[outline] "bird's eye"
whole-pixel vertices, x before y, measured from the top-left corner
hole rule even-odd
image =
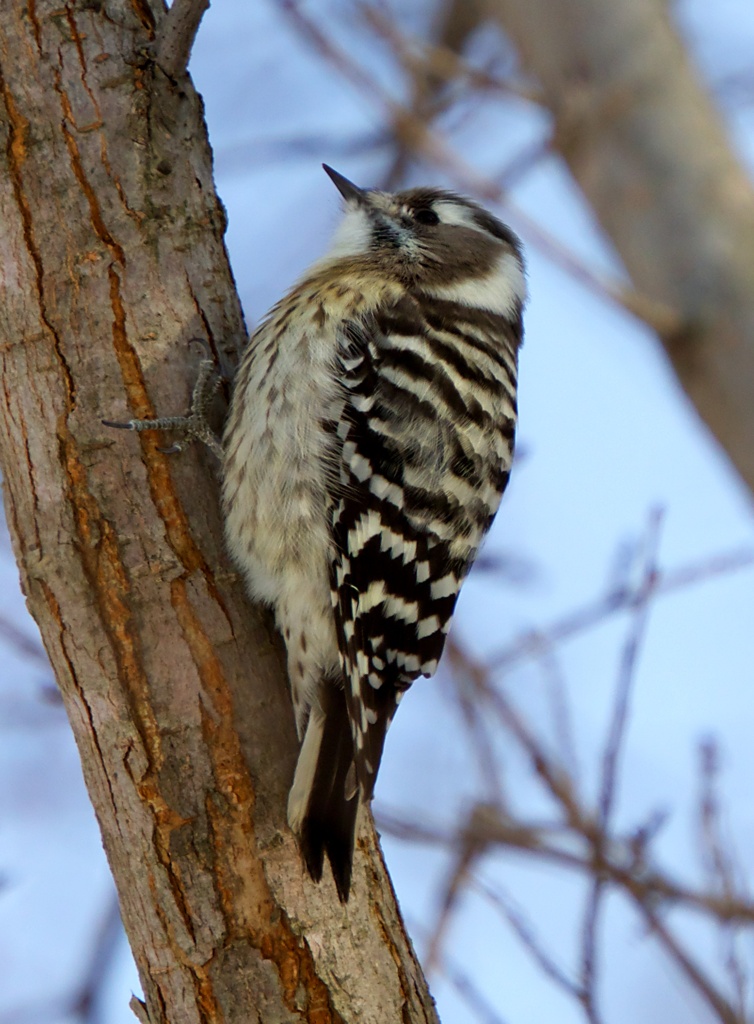
[[[427,225],[435,225],[439,223],[440,218],[434,210],[430,208],[425,208],[415,211],[414,218],[416,222]]]

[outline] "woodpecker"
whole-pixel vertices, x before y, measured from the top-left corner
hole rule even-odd
[[[360,188],[324,164],[344,202],[344,216],[329,250],[270,312],[252,336],[237,373],[224,438],[223,504],[229,547],[246,580],[251,597],[270,606],[286,645],[289,680],[301,749],[289,798],[288,817],[310,875],[319,882],[327,856],[341,902],[349,899],[357,810],[371,799],[388,728],[403,694],[416,678],[434,674],[443,649],[458,593],[498,508],[512,463],[516,417],[517,354],[522,340],[522,309],[527,295],[521,243],[511,229],[470,199],[436,188],[417,188],[395,193]]]

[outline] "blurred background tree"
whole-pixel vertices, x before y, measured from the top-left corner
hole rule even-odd
[[[754,481],[754,260],[752,166],[754,17],[742,1],[715,5],[589,2],[386,3],[321,2],[211,8],[201,27],[189,70],[206,103],[217,186],[229,212],[228,248],[250,325],[321,250],[337,218],[337,200],[318,167],[324,159],[361,184],[392,188],[431,182],[469,192],[495,208],[521,235],[529,253],[531,297],[521,369],[520,457],[492,536],[461,602],[450,653],[437,680],[415,686],[391,732],[375,806],[391,874],[444,1021],[750,1021],[754,912],[746,881],[754,828],[750,797],[754,566],[750,489]],[[15,569],[6,543],[2,604],[3,810],[0,843],[3,1023],[128,1020],[128,993],[138,985],[114,925],[113,897],[59,703],[14,584]]]

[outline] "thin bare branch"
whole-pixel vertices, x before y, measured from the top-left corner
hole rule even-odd
[[[492,685],[487,668],[473,659],[469,653],[459,648],[451,636],[446,647],[446,659],[458,673],[458,683],[472,688],[476,695],[476,699],[497,716],[503,726],[511,732],[529,758],[535,774],[542,780],[557,804],[564,811],[568,825],[583,831],[584,820],[574,788],[574,782],[560,764],[556,764],[543,748],[538,739],[515,709],[503,692]]]
[[[492,655],[484,664],[488,671],[507,670],[523,660],[538,655],[542,649],[550,649],[587,631],[611,617],[632,607],[637,599],[639,588],[624,586],[607,593],[544,628],[523,633],[513,642]],[[738,548],[676,570],[660,572],[653,586],[653,597],[663,597],[690,586],[754,566],[754,551],[749,548]]]
[[[162,22],[154,45],[155,59],[160,68],[172,79],[177,79],[186,72],[191,52],[201,19],[210,5],[210,0],[174,0]]]
[[[604,843],[602,855],[593,849],[582,855],[573,853],[564,841],[562,846],[554,845],[553,832],[538,828],[528,829],[520,824],[497,820],[488,808],[474,817],[474,824],[480,831],[477,843],[491,845],[499,842],[503,847],[519,849],[563,866],[579,868],[590,876],[599,873],[626,894],[643,917],[663,948],[712,1009],[723,1024],[747,1024],[683,948],[661,916],[664,907],[685,904],[699,910],[704,910],[715,918],[754,921],[754,905],[685,890],[658,874],[642,873],[639,867],[626,859],[630,856],[630,845],[613,843],[609,851]],[[381,814],[380,826],[398,837],[448,844],[454,842],[454,837],[411,823],[395,823]],[[588,1020],[600,1020],[594,1005],[586,1006],[581,998]]]
[[[656,590],[659,576],[658,550],[663,511],[657,508],[651,513],[647,534],[645,564],[632,606],[632,626],[623,648],[613,712],[602,762],[602,783],[598,806],[599,822],[603,829],[608,829],[614,803],[619,759],[624,741],[630,695],[633,687],[638,653],[646,631],[651,600]]]
[[[468,974],[452,961],[445,960],[443,964],[443,972],[447,977],[453,987],[463,999],[482,1024],[506,1024],[504,1019],[482,994]]]
[[[474,808],[467,828],[459,830],[456,846],[457,855],[446,882],[441,891],[436,921],[430,932],[431,939],[426,957],[426,970],[429,975],[435,970],[442,955],[442,945],[450,923],[452,915],[460,899],[463,889],[469,884],[474,864],[485,849],[487,845],[482,837],[483,833],[475,824],[474,817],[479,808]]]
[[[603,858],[596,863],[590,849],[573,844],[574,834],[562,826],[551,826],[508,820],[487,814],[484,819],[482,839],[489,845],[528,853],[547,863],[588,873],[598,869],[608,876],[612,884],[641,900],[670,908],[687,908],[719,920],[754,924],[754,902],[742,897],[727,897],[681,885],[657,869],[648,865],[644,855],[637,854],[634,836],[616,837],[603,847]],[[452,849],[457,840],[457,832],[441,826],[402,817],[383,808],[377,816],[377,823],[381,831],[401,840]]]
[[[71,1009],[81,1024],[102,1024],[102,988],[108,981],[108,974],[120,942],[124,937],[117,898],[114,892],[104,913],[93,944],[91,956],[80,988]]]
[[[658,577],[658,550],[662,511],[657,509],[651,513],[646,542],[645,566],[632,608],[631,627],[623,647],[612,714],[601,765],[601,782],[597,811],[597,828],[594,833],[597,843],[609,836],[618,775],[619,760],[624,742],[628,715],[629,698],[635,681],[638,652],[646,630],[650,603]],[[606,886],[606,877],[597,870],[592,879],[582,921],[581,938],[581,980],[584,997],[584,1009],[590,1024],[596,1024],[599,1017],[596,1007],[598,967],[598,929]]]
[[[376,129],[356,135],[345,136],[331,132],[291,134],[283,136],[254,137],[243,139],[236,139],[228,145],[218,145],[214,151],[216,163],[222,166],[223,175],[248,174],[250,166],[262,165],[269,166],[274,163],[295,159],[315,160],[320,158],[323,152],[328,153],[328,159],[343,161],[352,157],[362,156],[383,147],[391,136],[388,129]]]
[[[49,662],[41,643],[29,636],[5,616],[0,615],[0,638],[25,658],[33,660],[44,667],[49,668]]]
[[[424,39],[411,39],[401,32],[395,21],[386,15],[384,11],[373,5],[365,4],[360,8],[364,19],[390,46],[400,63],[412,74],[423,74],[443,83],[451,84],[460,80],[468,84],[475,92],[498,92],[503,96],[538,105],[541,97],[537,88],[511,76],[503,77],[469,63],[462,57],[461,46],[465,37],[456,32],[451,34],[443,25],[440,31],[438,40],[430,42]]]
[[[408,107],[390,96],[376,79],[365,72],[342,47],[338,46],[301,7],[297,0],[281,0],[281,6],[301,34],[326,61],[343,75],[379,112],[381,120],[393,126],[394,141],[445,172],[455,180],[461,189],[474,193],[490,203],[505,204],[512,224],[552,260],[593,291],[637,316],[663,335],[674,336],[680,332],[683,325],[676,311],[668,306],[594,271],[512,202],[500,184],[481,174],[458,154],[440,134]]]
[[[470,696],[468,692],[456,686],[452,686],[452,695],[465,723],[472,757],[478,762],[480,775],[486,790],[486,799],[499,806],[503,806],[503,793],[500,767],[490,732],[489,722],[483,714],[483,710]]]
[[[504,192],[508,192],[522,179],[539,166],[544,161],[553,157],[553,152],[550,138],[548,137],[527,145],[506,162],[502,168],[495,176],[495,180]]]
[[[394,18],[379,5],[363,4],[358,8],[369,30],[386,43],[410,82],[411,99],[406,103],[413,117],[425,124],[433,123],[451,108],[456,107],[467,91],[476,98],[480,92],[498,92],[506,97],[530,98],[529,92],[517,82],[503,80],[487,71],[470,66],[462,57],[463,45],[485,15],[482,5],[465,0],[439,5],[440,18],[432,33],[433,41],[410,39],[400,31]],[[397,141],[396,150],[391,166],[384,178],[385,189],[395,189],[402,182],[414,153],[408,138],[403,134]]]
[[[582,1002],[584,997],[581,988],[575,983],[544,948],[540,940],[520,909],[516,908],[511,897],[483,880],[476,877],[470,881],[470,888],[480,894],[492,905],[511,928],[542,972],[557,986],[577,1001]]]
[[[507,1024],[504,1020],[479,989],[472,979],[457,963],[450,955],[444,954],[440,959],[437,965],[439,972],[444,976],[475,1015],[484,1024]],[[426,942],[430,933],[417,921],[408,921],[411,931],[421,939]]]
[[[664,949],[686,977],[702,996],[723,1024],[747,1024],[744,1018],[739,1015],[730,1003],[711,982],[708,977],[683,948],[673,933],[650,903],[635,899],[634,903],[655,935],[659,938]]]
[[[600,1018],[597,1001],[597,973],[598,953],[597,934],[599,917],[606,885],[604,876],[596,873],[592,877],[584,911],[581,933],[580,956],[581,999],[588,1024],[597,1024]]]
[[[719,891],[728,898],[734,898],[745,890],[742,874],[736,863],[730,840],[724,839],[717,783],[720,755],[717,744],[710,738],[700,744],[700,772],[699,827],[702,854],[711,889]],[[721,922],[720,928],[725,951],[725,966],[736,1000],[736,1009],[742,1019],[746,1018],[750,980],[738,949],[739,929],[735,922]]]
[[[537,653],[537,658],[545,677],[553,725],[553,734],[558,750],[559,758],[570,776],[576,789],[580,788],[581,768],[577,751],[571,714],[566,695],[566,685],[560,665],[552,649],[542,648]]]

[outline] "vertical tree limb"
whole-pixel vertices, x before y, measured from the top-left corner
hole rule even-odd
[[[233,364],[246,334],[223,243],[224,213],[215,195],[200,102],[187,78],[177,85],[143,57],[163,9],[144,0],[107,0],[98,4],[11,0],[0,18],[0,448],[6,508],[25,591],[59,681],[120,897],[123,920],[137,961],[151,1024],[206,1022],[436,1022],[434,1008],[404,930],[369,822],[362,832],[351,901],[344,910],[329,880],[317,888],[306,878],[283,815],[297,749],[279,644],[267,619],[249,605],[223,553],[213,459],[198,450],[174,459],[159,452],[160,438],[113,434],[100,425],[101,416],[123,419],[184,410],[199,354],[188,347],[189,338],[204,335],[222,364]]]

